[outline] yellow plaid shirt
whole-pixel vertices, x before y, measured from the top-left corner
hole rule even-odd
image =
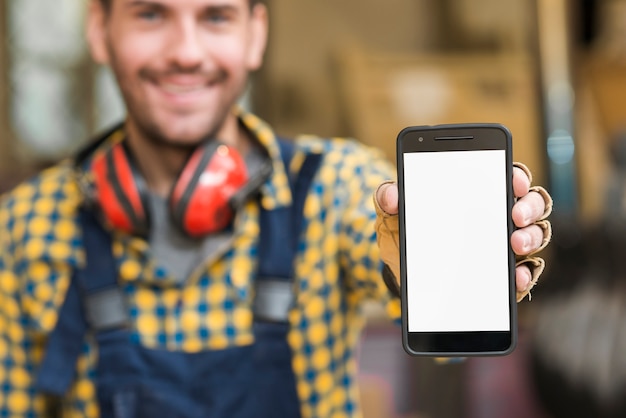
[[[371,196],[380,183],[394,176],[393,168],[378,152],[347,139],[323,139],[309,136],[296,138],[296,152],[289,168],[284,168],[273,131],[254,115],[239,112],[240,119],[268,151],[273,161],[274,172],[262,190],[261,205],[268,209],[290,204],[292,198],[286,172],[297,172],[307,153],[320,153],[324,157],[305,204],[304,233],[295,266],[296,307],[290,312],[288,342],[293,352],[293,365],[303,417],[359,417],[360,413],[356,382],[357,366],[355,351],[364,320],[360,310],[361,302],[368,298],[380,299],[387,307],[390,317],[397,319],[400,315],[400,301],[391,296],[380,277],[381,263],[374,233],[375,212]],[[34,390],[33,380],[43,354],[47,337],[53,329],[74,268],[84,262],[80,229],[76,219],[77,209],[83,200],[73,162],[66,161],[41,173],[3,196],[0,202],[0,417],[46,417],[50,401]],[[200,266],[184,284],[179,284],[153,259],[147,241],[119,232],[113,232],[113,250],[133,325],[133,338],[143,346],[190,352],[221,349],[253,343],[250,287],[256,271],[255,251],[259,235],[259,205],[250,201],[237,215],[232,245]],[[76,370],[76,378],[69,392],[61,401],[62,417],[99,417],[93,378],[97,349],[88,339]]]

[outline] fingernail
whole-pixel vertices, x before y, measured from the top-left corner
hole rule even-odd
[[[525,286],[525,291],[530,289],[529,288],[531,287],[532,279],[532,278],[529,274],[527,277],[527,282]]]
[[[525,253],[529,252],[531,249],[531,238],[526,234],[523,235],[522,244],[522,248]]]
[[[531,219],[530,220],[531,214],[529,208],[526,206],[521,206],[520,209],[522,216],[523,221],[525,225],[528,225],[529,224]]]

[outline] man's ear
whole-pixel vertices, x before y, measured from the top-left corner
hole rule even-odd
[[[253,6],[251,18],[251,30],[249,35],[248,66],[248,70],[253,71],[259,69],[262,64],[267,42],[268,32],[268,12],[266,7],[263,3],[258,3]]]
[[[106,38],[107,34],[106,25],[109,11],[105,10],[101,0],[90,0],[87,17],[86,26],[86,31],[87,39],[91,55],[93,59],[96,63],[105,65],[109,63],[109,57]]]

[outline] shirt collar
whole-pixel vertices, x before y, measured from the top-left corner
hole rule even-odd
[[[272,161],[273,170],[271,176],[261,189],[261,203],[265,210],[271,210],[276,208],[291,205],[292,199],[288,176],[289,168],[284,165],[277,137],[271,128],[262,120],[256,116],[239,108],[234,110],[242,124],[267,152]]]

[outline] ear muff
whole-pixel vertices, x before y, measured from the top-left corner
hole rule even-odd
[[[130,232],[147,233],[149,222],[149,214],[146,208],[146,188],[122,143],[116,143],[109,150],[95,154],[92,163],[92,167],[97,205],[107,221],[115,228]]]
[[[223,229],[229,225],[236,209],[260,188],[271,172],[271,161],[264,165],[259,176],[249,182],[245,161],[235,149],[217,141],[210,141],[195,150],[179,175],[168,199],[169,210],[173,222],[186,234],[191,237],[199,237],[213,233]],[[107,150],[94,154],[92,164],[94,179],[96,205],[106,221],[114,228],[147,236],[150,225],[150,216],[148,208],[148,189],[124,143],[120,142],[113,145]]]
[[[198,148],[191,156],[180,175],[170,195],[169,201],[171,214],[175,224],[190,236],[197,237],[216,232],[228,226],[231,221],[235,211],[234,198],[245,187],[248,180],[248,175],[245,161],[235,149],[217,141],[210,141],[204,146]]]

